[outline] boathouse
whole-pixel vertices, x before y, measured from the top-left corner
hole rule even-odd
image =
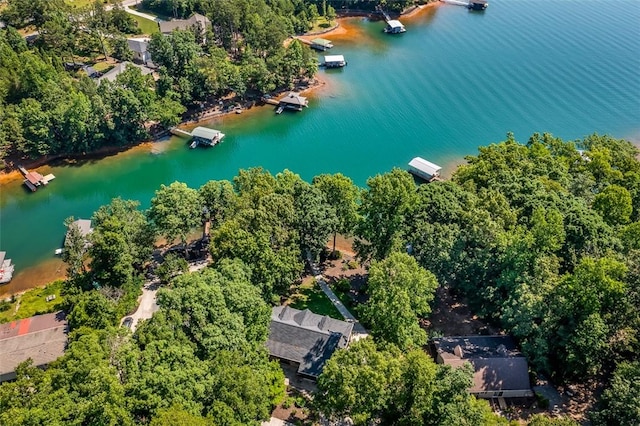
[[[530,385],[527,360],[520,352],[510,336],[498,335],[500,336],[458,336],[435,338],[430,343],[430,350],[437,363],[457,368],[467,363],[471,364],[474,371],[472,384],[468,392],[479,398],[513,398],[530,397],[534,395]]]
[[[310,47],[313,49],[321,51],[325,51],[333,47],[333,45],[331,41],[326,39],[320,38],[316,38],[312,40],[311,39],[311,43]]]
[[[298,111],[302,111],[303,107],[308,107],[308,101],[306,97],[302,96],[297,92],[291,92],[279,101],[279,106],[283,108],[290,109]]]
[[[88,238],[89,234],[93,233],[92,222],[90,219],[77,219],[70,224],[66,233],[64,246],[67,247],[67,241],[70,237],[71,228],[75,227],[79,230],[80,235],[85,241],[85,247],[88,247],[90,244]]]
[[[485,10],[488,6],[488,1],[486,0],[470,0],[467,7],[472,10],[476,10],[480,11],[481,10]]]
[[[25,178],[23,182],[33,193],[41,186],[46,185],[52,180],[56,178],[53,174],[49,174],[43,177],[40,173],[33,171],[27,171],[24,167],[20,166],[18,168]]]
[[[408,167],[409,172],[429,182],[439,177],[441,169],[441,167],[420,157],[415,157],[409,162]]]
[[[327,68],[336,68],[343,67],[348,64],[345,60],[343,55],[326,55],[328,56],[324,56],[324,66]]]
[[[11,259],[6,259],[6,252],[0,250],[0,284],[9,283],[7,282],[11,281],[14,270],[14,266],[12,263]]]
[[[353,328],[353,324],[351,323],[316,314],[307,309],[301,311],[287,306],[272,307],[272,312],[268,339],[266,343],[270,356],[279,360],[284,364],[293,365],[297,370],[297,374],[303,378],[314,380],[320,375],[325,364],[336,350],[346,348],[350,341]]]
[[[400,21],[396,20],[389,20],[385,29],[384,28],[384,32],[391,34],[395,34],[402,33],[406,31],[406,29],[402,23]]]
[[[190,147],[194,148],[198,145],[213,146],[220,142],[225,135],[218,130],[205,127],[197,127],[192,130],[191,135],[193,140]]]

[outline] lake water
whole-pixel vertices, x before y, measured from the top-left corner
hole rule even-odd
[[[464,156],[477,153],[477,146],[502,141],[510,130],[523,143],[534,132],[549,132],[566,139],[576,139],[595,132],[640,141],[640,3],[636,0],[582,0],[493,0],[485,13],[470,12],[459,6],[440,4],[403,20],[408,31],[391,37],[382,33],[383,23],[354,17],[345,23],[347,34],[330,36],[335,45],[330,54],[344,54],[349,64],[342,70],[321,71],[324,87],[311,93],[310,107],[302,112],[275,115],[271,107],[257,108],[240,115],[227,116],[209,123],[228,135],[216,148],[191,150],[178,138],[142,146],[121,154],[75,166],[39,168],[40,173],[55,173],[56,181],[35,193],[28,193],[18,181],[2,185],[0,204],[0,248],[12,258],[17,269],[13,282],[0,288],[0,294],[17,291],[46,282],[65,268],[54,256],[54,250],[62,245],[65,229],[62,223],[67,216],[87,218],[99,207],[117,196],[139,200],[145,209],[158,186],[180,180],[195,188],[212,179],[230,179],[242,168],[261,166],[275,173],[287,168],[310,180],[315,174],[342,172],[364,187],[367,177],[405,166],[412,157],[421,156],[445,167],[444,174],[451,173]]]

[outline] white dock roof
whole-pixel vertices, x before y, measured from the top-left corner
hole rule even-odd
[[[390,28],[402,28],[405,26],[398,20],[389,20],[387,23]]]
[[[221,132],[218,130],[212,129],[204,127],[197,127],[192,130],[191,135],[194,137],[196,137],[204,139],[212,140]]]
[[[328,62],[344,62],[345,60],[343,55],[326,55],[328,56],[324,56],[325,63]]]
[[[436,175],[443,169],[439,166],[420,157],[414,157],[409,163],[409,167],[413,168],[420,171],[432,176]]]

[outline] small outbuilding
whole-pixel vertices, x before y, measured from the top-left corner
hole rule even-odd
[[[447,365],[456,368],[468,363],[474,368],[473,383],[468,392],[480,398],[500,398],[533,397],[533,392],[530,384],[527,360],[520,352],[510,336],[496,335],[498,336],[459,336],[436,338],[431,341],[430,346],[431,351],[437,363]]]
[[[415,157],[409,162],[408,167],[408,171],[418,177],[427,181],[430,182],[436,179],[440,176],[441,167],[420,157]]]
[[[151,63],[151,54],[148,49],[150,40],[149,38],[128,38],[127,43],[129,48],[133,53],[133,60],[139,63],[146,65]]]
[[[311,41],[311,48],[321,51],[325,51],[333,47],[333,45],[331,41],[326,39],[320,38],[316,38],[312,40]]]
[[[326,55],[328,56],[324,56],[324,66],[328,68],[336,68],[343,67],[348,64],[347,63],[343,55]]]
[[[296,110],[297,111],[301,111],[304,107],[308,107],[308,101],[306,97],[302,96],[297,92],[290,92],[288,95],[279,100],[279,106],[288,109]]]
[[[406,31],[406,29],[402,23],[400,21],[396,20],[389,20],[385,29],[384,28],[384,32],[391,34],[395,34],[402,33]]]

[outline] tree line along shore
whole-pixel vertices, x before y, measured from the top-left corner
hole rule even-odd
[[[299,41],[283,42],[292,35],[304,33],[314,28],[314,23],[335,21],[337,1],[289,0],[272,3],[264,0],[237,2],[214,1],[207,3],[191,1],[176,3],[169,0],[145,0],[139,6],[164,18],[187,18],[196,12],[205,15],[209,23],[163,35],[158,32],[150,34],[149,51],[156,67],[154,73],[148,74],[139,67],[128,67],[114,79],[95,80],[93,73],[133,59],[133,53],[127,44],[127,37],[141,33],[134,18],[117,4],[106,6],[100,0],[79,8],[60,0],[37,2],[23,0],[8,0],[0,13],[0,18],[7,26],[0,33],[0,164],[4,170],[25,161],[32,164],[115,151],[148,140],[185,120],[196,118],[199,112],[216,108],[221,100],[243,104],[256,102],[265,94],[281,93],[302,84],[313,83],[318,64],[310,49]],[[349,7],[373,13],[380,2],[350,2]],[[400,11],[417,2],[401,1],[388,5],[391,11]]]
[[[597,388],[598,400],[580,420],[599,426],[638,424],[640,369],[638,334],[640,330],[640,167],[637,148],[625,141],[597,134],[570,143],[546,134],[535,134],[522,144],[509,135],[504,142],[483,147],[456,171],[451,180],[418,185],[408,172],[398,169],[369,178],[363,190],[342,174],[316,176],[310,184],[288,170],[274,175],[259,168],[243,170],[231,181],[210,181],[197,190],[177,181],[157,189],[148,211],[140,211],[138,201],[117,199],[95,211],[89,243],[71,226],[64,253],[68,277],[61,290],[71,332],[65,355],[43,372],[26,364],[19,368],[17,381],[0,385],[0,422],[9,425],[30,423],[57,424],[175,424],[177,418],[188,424],[260,424],[285,397],[284,378],[277,363],[269,360],[264,347],[271,309],[298,289],[306,260],[332,254],[325,244],[337,233],[354,236],[358,260],[368,267],[368,283],[361,289],[367,297],[354,311],[372,336],[335,353],[318,379],[318,390],[307,404],[309,423],[319,414],[331,419],[351,418],[356,424],[475,425],[508,425],[510,421],[491,412],[488,404],[468,394],[472,371],[436,365],[423,348],[429,336],[437,336],[439,330],[420,326],[430,317],[436,288],[443,287],[465,299],[474,314],[515,338],[529,363],[532,377],[543,376],[559,384]],[[160,310],[131,333],[118,326],[121,317],[133,309],[150,266],[162,284],[156,297]],[[520,424],[565,426],[578,424],[573,419],[536,416],[522,419]],[[160,258],[151,258],[157,236],[175,245]],[[200,272],[187,272],[186,259],[206,257],[209,266]],[[187,244],[189,233],[205,224],[206,234],[197,244]]]

